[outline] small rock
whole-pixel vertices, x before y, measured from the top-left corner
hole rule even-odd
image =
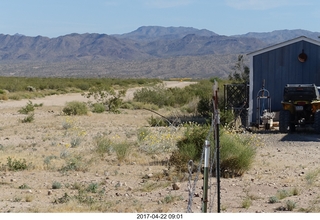
[[[52,194],[52,190],[48,190],[48,195],[51,195]]]
[[[115,186],[116,187],[121,187],[123,185],[119,180]]]
[[[174,183],[172,186],[173,190],[179,190],[180,188],[180,184],[178,183]]]

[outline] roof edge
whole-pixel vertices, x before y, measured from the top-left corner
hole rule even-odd
[[[270,51],[287,45],[301,41],[306,41],[313,44],[320,46],[320,41],[315,40],[307,37],[305,36],[299,36],[301,37],[293,38],[293,39],[282,42],[268,47],[255,51],[252,52],[247,54],[247,56],[253,56]]]

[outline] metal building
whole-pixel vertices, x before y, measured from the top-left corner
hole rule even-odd
[[[320,41],[319,41],[302,36],[297,38],[281,43],[247,54],[250,60],[250,79],[249,98],[248,123],[257,125],[258,121],[264,110],[275,112],[280,111],[282,107],[281,103],[282,99],[284,86],[290,83],[297,84],[313,83],[320,87]]]

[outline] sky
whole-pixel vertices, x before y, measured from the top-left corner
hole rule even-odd
[[[131,32],[142,26],[185,27],[190,27],[209,30],[221,35],[231,36],[251,32],[268,32],[286,29],[290,30],[301,29],[320,33],[320,0],[315,0],[0,0],[0,34],[21,34],[34,37],[39,35],[53,38],[73,33],[123,34]]]

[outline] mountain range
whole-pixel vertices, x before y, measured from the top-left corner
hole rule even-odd
[[[12,35],[0,34],[0,76],[50,77],[109,77],[116,78],[120,77],[133,78],[179,78],[183,77],[198,78],[225,77],[229,75],[237,60],[238,55],[247,53],[300,36],[304,36],[314,39],[319,40],[320,33],[303,30],[280,30],[262,33],[251,32],[243,35],[224,36],[205,29],[200,30],[190,27],[175,27],[143,26],[129,33],[113,35],[90,33],[80,34],[74,33],[54,38],[50,38],[41,36],[31,37],[18,34]]]

